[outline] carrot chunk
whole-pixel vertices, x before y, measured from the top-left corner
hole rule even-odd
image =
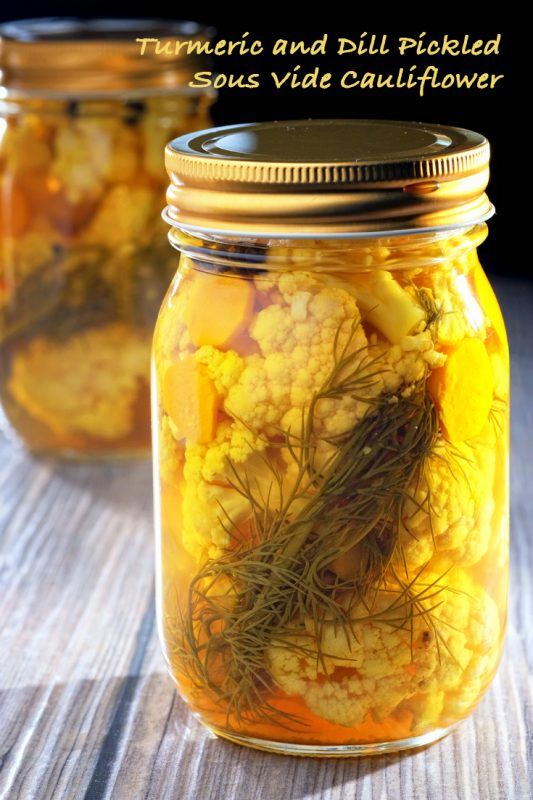
[[[24,233],[29,223],[30,217],[28,205],[25,197],[22,191],[16,186],[7,182],[5,183],[0,183],[0,234],[8,236],[17,237]]]
[[[195,346],[211,345],[220,348],[225,347],[248,326],[252,316],[254,295],[251,281],[199,272],[195,274],[185,316],[191,340]]]
[[[162,395],[164,408],[177,428],[181,436],[195,443],[209,443],[215,436],[220,398],[213,383],[209,377],[205,365],[196,362],[194,356],[190,355],[168,367],[164,374]]]
[[[473,438],[481,432],[487,420],[493,400],[494,378],[490,358],[482,341],[475,338],[466,338],[450,353],[443,367],[434,370],[428,379],[427,388],[438,409],[440,420],[450,441],[459,442]]]

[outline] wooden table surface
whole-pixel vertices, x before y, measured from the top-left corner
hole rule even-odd
[[[0,798],[40,798],[219,800],[349,800],[411,800],[488,800],[506,798],[525,800],[533,795],[531,662],[533,647],[532,575],[533,439],[533,283],[499,281],[496,286],[509,322],[513,357],[512,581],[507,651],[494,685],[474,715],[444,741],[414,753],[361,759],[317,760],[276,756],[248,750],[211,737],[187,711],[165,673],[154,624],[153,538],[150,465],[109,466],[34,462],[1,439],[0,446]]]

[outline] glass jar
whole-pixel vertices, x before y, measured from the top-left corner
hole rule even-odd
[[[187,83],[196,63],[193,57],[141,55],[136,36],[170,35],[178,39],[205,40],[211,33],[192,23],[51,20],[26,20],[2,26],[0,58],[4,86],[0,104],[0,398],[7,427],[33,452],[72,456],[106,456],[148,454],[150,445],[149,382],[150,341],[157,312],[174,270],[163,236],[164,226],[160,214],[166,180],[163,157],[164,144],[175,135],[208,126],[212,93],[188,90]]]
[[[153,410],[159,629],[169,671],[192,710],[216,734],[256,748],[301,755],[359,755],[419,746],[441,738],[474,709],[492,680],[499,661],[506,622],[508,546],[508,442],[509,362],[504,321],[477,254],[492,208],[486,197],[488,144],[480,135],[452,128],[392,122],[313,122],[237,126],[179,138],[167,147],[166,163],[171,179],[166,213],[172,243],[181,253],[178,270],[160,312],[153,347]]]

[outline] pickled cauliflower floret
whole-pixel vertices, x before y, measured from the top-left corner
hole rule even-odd
[[[427,326],[424,311],[417,298],[413,287],[403,288],[390,272],[376,269],[375,274],[354,274],[349,277],[345,275],[328,274],[310,277],[314,285],[326,286],[347,292],[355,297],[360,312],[363,325],[369,322],[380,331],[380,337],[375,333],[370,333],[368,357],[374,361],[374,367],[380,374],[370,394],[374,394],[378,391],[395,392],[401,387],[404,395],[410,394],[413,385],[425,377],[428,370],[443,366],[447,356],[437,349],[433,333]],[[308,292],[302,291],[302,273],[289,273],[280,278],[279,285],[283,290],[283,296],[291,300],[293,308],[297,301],[302,303]]]
[[[112,250],[119,248],[132,248],[132,243],[138,244],[146,239],[150,232],[149,224],[154,217],[157,199],[152,190],[142,186],[135,186],[117,185],[106,194],[94,216],[83,233],[85,243],[104,246]]]
[[[79,203],[86,200],[92,201],[100,195],[103,189],[101,171],[100,166],[109,153],[105,141],[97,138],[93,141],[91,137],[71,126],[62,126],[56,131],[54,160],[49,174],[56,179],[64,189],[68,200],[72,203]]]
[[[160,474],[162,480],[176,486],[181,478],[181,470],[183,458],[182,451],[174,434],[172,422],[169,417],[165,415],[161,422],[158,443],[158,454]]]
[[[55,140],[55,157],[49,173],[60,182],[70,202],[77,203],[97,197],[103,191],[105,182],[126,181],[134,178],[138,164],[137,137],[135,132],[125,126],[118,120],[111,118],[107,119],[78,119],[74,125],[58,127]]]
[[[259,453],[266,445],[254,438],[250,432],[236,423],[227,423],[220,426],[215,440],[209,444],[188,444],[185,451],[182,542],[189,553],[199,559],[207,554],[216,558],[230,543],[229,529],[251,515],[252,510],[248,500],[235,487],[237,482],[235,472],[245,471],[253,491],[266,494],[272,493],[273,477],[266,467]]]
[[[130,431],[140,381],[145,381],[149,370],[149,341],[124,324],[116,323],[78,333],[61,342],[54,342],[42,337],[35,337],[27,347],[19,350],[14,357],[9,385],[11,394],[24,410],[58,434],[71,433],[86,434],[108,440],[119,439]]]
[[[449,267],[429,270],[424,277],[424,286],[430,289],[440,313],[437,329],[437,342],[439,346],[452,346],[458,344],[464,337],[476,337],[485,338],[486,332],[486,327],[484,314],[466,275],[460,273]]]
[[[367,244],[350,240],[350,248],[346,249],[345,243],[340,243],[335,240],[321,239],[311,240],[305,244],[299,243],[295,246],[294,240],[279,240],[272,245],[269,250],[269,257],[273,264],[278,262],[298,268],[327,269],[333,271],[344,271],[355,266],[360,269],[380,266],[384,264],[390,256],[391,250],[387,243],[391,240],[384,238],[378,243],[374,242]]]
[[[494,503],[495,453],[491,446],[482,442],[472,446],[464,443],[452,446],[441,443],[427,462],[422,480],[416,488],[412,499],[406,502],[399,544],[402,555],[410,565],[422,565],[434,557],[456,564],[472,565],[478,562],[487,551],[491,535]]]
[[[208,344],[199,348],[196,352],[195,357],[197,361],[207,366],[209,376],[213,381],[218,392],[222,395],[227,394],[230,387],[237,383],[241,375],[244,368],[244,359],[233,350],[225,351],[221,351]]]
[[[89,117],[77,120],[76,127],[77,133],[90,143],[90,149],[96,164],[96,168],[102,179],[109,182],[119,182],[134,179],[138,170],[139,158],[138,135],[134,129],[123,124],[120,119],[110,117],[106,119],[93,119]]]
[[[251,514],[247,500],[229,485],[210,483],[204,480],[199,473],[199,466],[187,452],[184,470],[185,480],[182,508],[182,541],[186,551],[200,561],[208,557],[217,558],[231,544],[230,528],[238,525]],[[191,478],[195,473],[195,480]]]
[[[403,595],[391,585],[379,591],[370,607],[362,603],[351,610],[351,630],[343,629],[337,624],[327,621],[320,626],[320,649],[313,633],[313,621],[307,621],[300,635],[279,636],[269,650],[269,666],[274,680],[285,693],[302,697],[312,712],[330,722],[346,726],[357,726],[369,715],[378,723],[400,708],[419,707],[424,698],[432,699],[441,691],[452,697],[455,703],[467,706],[477,699],[475,680],[489,682],[494,664],[487,658],[499,636],[497,608],[491,598],[464,573],[454,569],[453,577],[421,573],[411,586],[427,612],[410,615],[410,606],[401,600]],[[441,705],[433,700],[435,710],[440,713]],[[439,720],[434,718],[427,721],[435,724]],[[318,657],[318,648],[324,656]]]
[[[381,375],[384,390],[393,393],[397,391],[402,387],[403,394],[408,395],[412,389],[413,385],[424,379],[429,369],[440,367],[445,363],[446,355],[436,350],[432,333],[427,328],[419,333],[405,336],[396,344],[386,347],[374,337],[371,337],[370,342],[380,354],[380,364],[383,370]]]
[[[192,281],[188,280],[189,270],[185,263],[187,259],[183,258],[180,264],[179,280],[174,288],[165,299],[158,318],[154,343],[154,356],[158,365],[158,373],[162,374],[169,365],[178,358],[180,354],[187,352],[190,348],[190,339],[185,321],[185,315],[188,304]]]
[[[255,431],[267,430],[273,433],[281,427],[287,429],[287,419],[300,416],[302,409],[308,405],[314,393],[321,388],[333,369],[335,341],[340,352],[351,336],[351,352],[362,351],[361,361],[367,355],[366,346],[367,342],[355,300],[350,293],[336,287],[324,286],[311,275],[299,272],[280,276],[277,285],[282,301],[268,305],[257,313],[250,327],[250,336],[259,345],[260,353],[244,357],[244,367],[237,381],[228,388],[224,404],[226,412],[238,419]],[[369,405],[357,398],[346,397],[318,407],[317,416],[322,419],[324,432],[332,436],[344,432],[363,416]],[[377,390],[373,387],[368,390],[369,399]]]

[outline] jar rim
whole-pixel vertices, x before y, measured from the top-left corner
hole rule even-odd
[[[295,251],[302,250],[307,256],[310,241],[316,249],[322,249],[325,256],[320,262],[320,271],[346,271],[346,259],[341,255],[351,252],[351,269],[365,271],[371,269],[366,258],[370,241],[370,236],[347,236],[303,238],[285,237],[247,237],[216,233],[208,234],[171,228],[168,235],[171,246],[181,254],[206,268],[231,272],[245,273],[252,269],[282,271],[301,268],[296,260],[296,266],[288,267],[284,253],[287,248]],[[372,234],[373,244],[388,249],[390,268],[403,268],[406,264],[432,267],[449,259],[452,249],[455,257],[460,257],[477,248],[487,237],[487,224],[481,222],[471,225],[447,230],[429,231],[381,232]],[[353,258],[355,253],[359,254],[361,261]],[[276,255],[272,255],[277,247],[281,251]]]
[[[0,76],[5,96],[56,97],[107,97],[119,94],[143,94],[162,93],[186,89],[193,74],[207,62],[202,49],[214,36],[214,29],[196,22],[156,19],[81,19],[73,17],[50,17],[12,21],[0,25]],[[143,40],[174,43],[168,50],[141,52]],[[196,52],[190,53],[178,45],[190,42],[195,43]]]
[[[178,224],[169,212],[169,206],[165,207],[161,215],[163,220],[171,226],[170,239],[173,230],[195,235],[216,236],[229,239],[236,237],[247,238],[305,240],[322,239],[334,240],[367,239],[374,239],[384,236],[393,238],[409,235],[443,233],[466,230],[486,222],[496,214],[495,206],[490,203],[488,209],[481,215],[463,223],[451,222],[447,224],[421,227],[408,227],[395,229],[379,228],[364,230],[327,231],[307,230],[284,230],[283,228],[267,230],[235,228],[235,229]]]

